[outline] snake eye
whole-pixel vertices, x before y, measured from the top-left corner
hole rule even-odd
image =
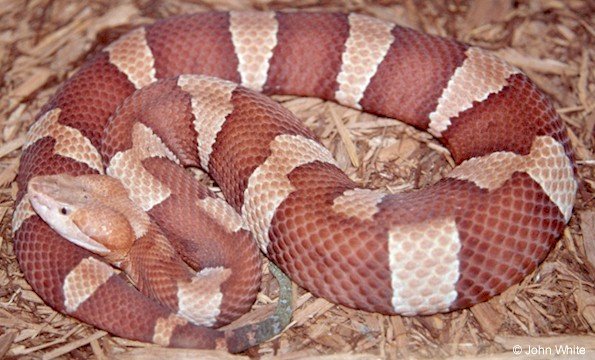
[[[60,209],[60,213],[63,215],[67,215],[69,212],[67,208],[63,207]]]

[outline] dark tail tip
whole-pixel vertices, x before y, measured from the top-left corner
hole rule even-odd
[[[226,331],[227,346],[229,351],[233,353],[241,352],[251,347],[269,340],[282,332],[289,323],[293,312],[292,305],[292,292],[290,279],[275,265],[269,261],[269,269],[279,283],[279,298],[276,309],[274,314],[259,323],[247,325],[233,330]]]

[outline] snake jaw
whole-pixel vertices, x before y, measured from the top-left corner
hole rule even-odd
[[[106,255],[110,253],[110,249],[85,234],[74,222],[73,217],[79,210],[74,202],[68,202],[62,199],[64,189],[59,187],[61,181],[55,176],[40,176],[30,180],[28,184],[28,192],[31,205],[35,211],[49,226],[63,237],[73,243],[90,251],[100,255]]]

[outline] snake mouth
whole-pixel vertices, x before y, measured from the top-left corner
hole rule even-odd
[[[31,205],[34,210],[41,218],[45,222],[55,231],[64,238],[74,244],[100,255],[105,255],[110,253],[109,249],[100,243],[96,241],[83,232],[73,221],[72,216],[76,209],[69,204],[60,200],[60,195],[64,192],[60,179],[55,176],[40,176],[31,179],[28,184],[27,189],[27,195]]]

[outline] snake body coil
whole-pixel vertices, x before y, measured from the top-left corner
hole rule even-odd
[[[488,299],[521,280],[543,260],[570,218],[577,185],[568,136],[550,101],[519,70],[480,49],[425,34],[362,15],[330,13],[221,12],[196,14],[167,19],[130,32],[95,56],[62,86],[42,111],[29,133],[18,175],[19,189],[13,224],[18,261],[32,288],[53,308],[121,336],[171,346],[242,349],[238,335],[202,327],[228,323],[250,308],[261,280],[258,247],[293,280],[316,295],[353,308],[388,314],[429,314],[463,308]],[[359,187],[338,168],[329,151],[292,114],[259,93],[313,96],[402,121],[430,132],[449,149],[458,166],[446,178],[421,190],[391,194]],[[37,189],[29,180],[50,174],[107,174],[120,180],[130,199],[156,222],[124,214],[130,230],[130,258],[140,291],[130,287],[105,260],[61,237],[36,214],[29,201]],[[192,179],[181,167],[199,167],[207,171],[221,188],[230,207]],[[176,253],[199,273],[189,276]],[[168,271],[181,274],[181,280],[162,275]],[[124,205],[110,205],[113,211],[126,212]]]

